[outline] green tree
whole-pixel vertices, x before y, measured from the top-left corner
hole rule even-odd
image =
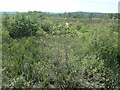
[[[10,20],[9,14],[5,13],[2,15],[2,23],[3,27],[6,27],[7,28],[9,24],[9,18]]]
[[[88,14],[88,18],[92,20],[94,18],[94,14],[93,13],[89,13],[91,14]]]
[[[16,14],[14,18],[10,24],[9,29],[9,33],[12,38],[19,38],[27,36],[35,35],[37,30],[38,30],[38,25],[37,21],[35,21],[27,14]]]

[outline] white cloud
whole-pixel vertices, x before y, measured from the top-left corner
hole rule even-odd
[[[65,12],[80,11],[88,11],[103,12],[109,12],[113,11],[111,12],[116,12],[117,6],[116,6],[119,0],[88,0],[90,1],[86,0],[2,0],[0,3],[0,11],[30,11],[28,10],[32,11],[36,10],[37,11],[43,11],[58,12]],[[112,3],[114,4],[112,5],[107,5],[111,3]],[[113,8],[112,10],[108,10],[111,8]]]
[[[118,3],[120,1],[118,0],[90,0],[87,2],[91,2],[104,3]]]

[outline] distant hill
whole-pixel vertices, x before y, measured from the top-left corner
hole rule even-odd
[[[76,11],[74,12],[45,12],[43,13],[52,14],[62,14],[67,13],[80,14],[88,14],[92,13],[97,14],[103,14],[105,13],[95,12],[86,12],[80,11]],[[0,12],[0,14],[6,13],[9,14],[14,14],[19,13],[17,12]],[[22,13],[22,12],[18,12],[20,13]]]
[[[75,12],[45,12],[43,13],[52,14],[62,14],[67,13],[80,14],[88,14],[92,13],[97,14],[102,14],[104,13],[96,12],[85,12],[81,11],[77,11]]]
[[[18,12],[0,12],[0,14],[5,14],[3,13],[12,14],[16,14]]]
[[[79,14],[91,14],[89,13],[98,14],[104,14],[106,13],[96,12],[85,12],[81,11],[78,11],[74,12],[69,12],[67,13]]]
[[[3,13],[11,14],[22,13],[24,12],[0,12],[0,14],[5,14]],[[62,12],[45,12],[43,13],[52,14],[62,14]]]
[[[43,13],[52,14],[63,14],[65,12],[45,12]]]
[[[16,11],[17,12],[0,12],[0,14],[5,14],[3,13],[11,14],[22,13],[24,12],[20,12]]]
[[[106,14],[107,13],[95,12],[85,12],[81,11],[78,11],[74,12],[57,12],[59,13],[55,12],[45,12],[43,13],[52,14],[66,14],[64,13],[69,14],[67,13],[76,14],[82,14],[87,15],[91,13],[95,14],[96,15]]]

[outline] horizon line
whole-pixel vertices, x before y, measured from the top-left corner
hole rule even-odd
[[[94,12],[88,11],[75,11],[63,12],[56,12],[52,11],[54,12],[50,11],[43,11],[33,10],[30,10],[26,11],[0,11],[1,12],[36,12],[34,11],[38,12],[42,12],[55,13],[67,13],[78,12],[82,12],[95,13],[117,13],[115,12],[96,12],[92,11]],[[116,12],[119,13],[120,13],[120,12]]]

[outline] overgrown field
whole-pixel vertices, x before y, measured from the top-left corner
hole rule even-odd
[[[88,23],[77,21],[74,22],[58,21],[54,18],[49,17],[44,19],[37,18],[32,15],[29,17],[20,14],[20,15],[3,16],[2,45],[2,63],[3,73],[2,77],[3,81],[2,86],[5,88],[67,88],[96,88],[120,88],[120,64],[118,60],[119,53],[118,48],[118,33],[119,29],[117,23],[111,22],[107,22],[104,20],[99,23]],[[7,19],[4,17],[8,17]]]
[[[0,15],[0,89],[2,86],[2,15]]]

